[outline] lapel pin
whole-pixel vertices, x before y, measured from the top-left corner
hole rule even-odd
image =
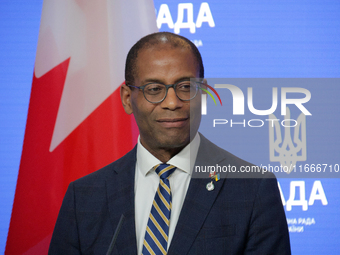
[[[210,179],[211,178],[215,178],[213,177],[217,174],[216,173],[215,171],[211,171],[209,174]]]
[[[207,183],[206,188],[209,192],[210,191],[214,190],[214,185],[212,180],[211,182]]]
[[[220,180],[220,174],[218,173],[217,175],[216,172],[210,172],[209,176],[210,178],[215,180],[216,182]]]

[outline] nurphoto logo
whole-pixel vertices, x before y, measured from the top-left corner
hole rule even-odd
[[[212,121],[210,125],[214,128],[230,127],[231,128],[256,128],[267,127],[267,122],[269,129],[269,160],[272,162],[279,162],[283,170],[290,169],[284,173],[289,173],[296,170],[297,162],[307,161],[306,116],[311,116],[312,114],[308,109],[308,103],[311,98],[311,92],[307,89],[295,85],[300,85],[298,80],[294,80],[291,87],[289,87],[291,80],[277,79],[226,79],[209,79],[209,83],[203,91],[207,92],[202,94],[202,102],[201,115],[212,116],[206,120]],[[217,104],[213,94],[206,89],[210,89],[218,98],[222,107],[222,100],[225,104],[224,109],[210,108],[208,113],[207,94]],[[297,119],[291,118],[293,110]]]

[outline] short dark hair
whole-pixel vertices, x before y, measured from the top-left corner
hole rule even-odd
[[[200,53],[195,45],[188,39],[182,36],[168,32],[160,32],[156,33],[152,33],[142,38],[135,44],[133,46],[128,53],[126,61],[125,70],[125,80],[126,84],[133,84],[136,73],[137,75],[136,65],[138,54],[140,50],[150,48],[154,46],[164,44],[168,44],[172,47],[177,48],[177,47],[186,48],[190,49],[194,55],[196,59],[199,70],[199,78],[204,78],[204,68],[202,58]]]

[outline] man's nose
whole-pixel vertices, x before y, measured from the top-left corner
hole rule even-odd
[[[174,88],[169,88],[168,92],[166,97],[161,104],[161,107],[166,108],[172,110],[174,110],[178,108],[182,107],[183,103],[177,96],[175,92]]]

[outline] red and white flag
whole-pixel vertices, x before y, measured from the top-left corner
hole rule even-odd
[[[154,5],[152,0],[99,0],[93,1],[71,0],[44,0],[35,66],[23,148],[15,196],[5,254],[11,255],[22,254],[47,254],[49,243],[62,200],[69,183],[106,165],[122,156],[130,150],[136,142],[138,130],[132,116],[126,115],[120,102],[119,87],[124,80],[124,69],[127,52],[136,41],[145,35],[157,31]]]

